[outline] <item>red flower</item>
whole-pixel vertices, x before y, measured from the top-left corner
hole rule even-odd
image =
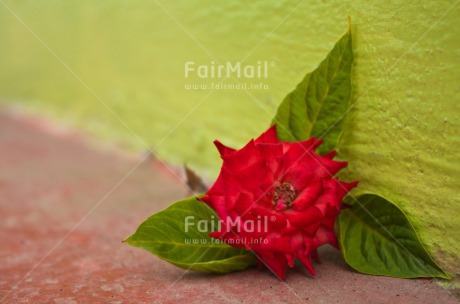
[[[346,162],[333,161],[334,151],[324,156],[320,156],[313,151],[323,142],[315,138],[300,142],[282,142],[277,139],[276,129],[274,125],[258,138],[249,142],[246,146],[239,150],[230,149],[215,140],[215,144],[221,155],[223,162],[220,174],[212,188],[200,199],[216,211],[222,224],[220,230],[209,235],[236,247],[243,247],[254,252],[260,261],[272,270],[280,279],[284,280],[286,265],[293,267],[295,257],[299,259],[311,274],[315,274],[310,257],[317,258],[317,247],[327,243],[337,246],[337,241],[334,231],[334,223],[340,211],[343,196],[359,182],[348,183],[342,182],[333,177],[338,171],[346,166]]]

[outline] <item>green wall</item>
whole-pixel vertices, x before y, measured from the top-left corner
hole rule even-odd
[[[0,3],[0,97],[3,103],[17,103],[51,115],[63,122],[81,127],[98,138],[138,151],[152,147],[166,160],[175,164],[188,163],[210,178],[216,174],[220,161],[211,141],[216,138],[227,144],[238,147],[267,127],[279,102],[327,53],[346,28],[348,14],[353,21],[355,61],[353,83],[355,105],[346,122],[347,132],[342,139],[340,153],[350,164],[346,177],[361,180],[361,188],[378,191],[393,198],[411,218],[422,239],[439,262],[450,271],[460,272],[460,195],[459,117],[460,38],[460,5],[454,6],[455,1],[256,1],[119,1],[62,1],[10,0],[5,2],[18,18]],[[270,88],[266,90],[186,90],[183,85],[200,81],[209,85],[217,80],[184,77],[184,63],[192,60],[200,64],[215,62],[236,62],[244,59],[244,65],[267,61],[276,65],[269,68],[269,77],[261,80]],[[107,104],[116,114],[111,113],[102,103]],[[253,79],[237,79],[242,82],[253,82]],[[140,136],[134,136],[126,125]]]

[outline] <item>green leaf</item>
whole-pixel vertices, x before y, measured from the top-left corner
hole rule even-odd
[[[372,194],[364,194],[358,198],[351,208],[344,210],[338,218],[339,237],[342,253],[347,263],[356,270],[365,274],[380,275],[402,278],[431,277],[450,278],[448,274],[437,265],[423,246],[411,224],[404,213],[395,205],[380,196]]]
[[[256,262],[254,255],[249,251],[223,244],[207,235],[218,228],[218,216],[210,207],[193,197],[175,203],[164,210],[151,216],[140,225],[135,233],[123,241],[131,245],[142,248],[181,268],[206,272],[223,273],[244,269]]]
[[[306,75],[304,79],[300,82],[294,91],[287,95],[279,107],[276,115],[272,123],[277,125],[277,132],[280,140],[289,141],[300,141],[308,139],[312,136],[325,140],[323,144],[319,147],[318,152],[324,154],[336,148],[341,133],[343,120],[348,110],[351,93],[351,71],[353,59],[351,27],[350,24],[347,30],[327,56],[314,71]]]

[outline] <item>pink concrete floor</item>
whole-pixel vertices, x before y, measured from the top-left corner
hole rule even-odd
[[[0,112],[0,302],[13,303],[283,303],[458,303],[454,297],[430,280],[408,280],[361,275],[351,270],[342,260],[339,252],[329,247],[321,249],[322,263],[315,265],[318,275],[312,278],[299,266],[288,273],[286,283],[281,282],[268,272],[254,269],[227,275],[210,275],[179,269],[151,255],[147,252],[121,243],[122,239],[131,234],[140,222],[149,215],[162,209],[170,203],[187,195],[187,190],[179,179],[157,161],[150,160],[139,163],[140,158],[130,157],[119,152],[96,149],[80,136],[48,129],[38,120],[27,119]]]

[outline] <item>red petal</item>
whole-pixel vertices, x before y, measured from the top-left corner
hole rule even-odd
[[[241,216],[249,212],[252,208],[256,207],[255,203],[251,195],[250,194],[241,192],[233,207],[233,210],[240,216]]]
[[[318,163],[318,167],[316,171],[315,171],[317,175],[323,178],[331,178],[337,174],[341,169],[345,168],[348,164],[347,162],[339,162],[331,160],[327,158],[322,157],[318,157],[313,160]]]
[[[342,200],[343,196],[345,196],[348,192],[359,184],[359,181],[355,181],[350,183],[338,181],[337,179],[338,187],[338,192],[337,190],[339,200]]]
[[[318,222],[307,226],[302,229],[308,236],[313,237],[315,236],[318,230],[321,225],[322,224]]]
[[[223,196],[206,195],[200,198],[199,199],[199,200],[205,203],[213,209],[215,210],[221,220],[225,218],[229,215],[228,212],[225,201],[225,197]]]
[[[315,248],[315,250],[312,250],[311,255],[311,256],[316,262],[321,263],[321,259],[319,257],[318,252]]]
[[[332,151],[323,156],[323,158],[329,159],[331,160],[336,156],[337,152],[336,151]]]
[[[262,159],[257,162],[246,168],[236,171],[231,172],[227,171],[226,174],[231,174],[232,176],[240,186],[240,191],[246,190],[253,193],[255,196],[262,195],[261,190],[261,184],[273,182],[273,177],[265,165],[263,159]]]
[[[217,140],[215,140],[214,143],[218,150],[221,156],[225,156],[232,153],[236,151],[235,149],[228,147],[224,145]]]
[[[251,210],[251,214],[256,217],[259,216],[266,220],[267,225],[269,230],[272,231],[280,231],[286,227],[287,223],[284,213],[272,211],[265,208],[266,207],[257,206]]]
[[[207,194],[212,195],[224,195],[225,193],[225,187],[222,173],[222,169],[217,179],[212,186],[208,191]]]
[[[310,256],[298,255],[298,257],[304,265],[308,271],[309,271],[311,275],[316,275],[316,272],[313,267],[311,263],[311,261]]]
[[[285,169],[287,170],[280,174],[279,178],[281,182],[288,182],[299,192],[306,188],[307,186],[311,184],[313,180],[316,176],[312,171],[299,164],[297,164]]]
[[[320,227],[315,237],[312,242],[314,248],[317,248],[327,243],[328,243],[337,248],[338,248],[338,245],[336,236],[333,230],[330,230],[323,227]]]
[[[255,140],[256,143],[277,143],[281,142],[278,140],[276,129],[276,125],[273,125],[266,131]]]
[[[316,178],[310,180],[310,182],[307,187],[302,190],[294,201],[293,204],[293,210],[298,211],[302,211],[314,204],[316,199],[319,197],[323,190],[323,183],[320,178],[316,177]]]
[[[304,238],[300,232],[298,232],[296,233],[291,235],[290,238],[290,244],[292,248],[293,251],[296,252],[303,251],[304,249]]]
[[[241,149],[233,153],[221,157],[224,161],[223,168],[229,170],[230,172],[234,171],[238,171],[249,167],[258,161],[262,160],[262,156],[258,149],[257,149],[255,144],[252,139],[248,144]]]
[[[319,209],[322,213],[322,218],[327,217],[329,217],[338,214],[341,205],[341,201],[337,199],[337,193],[334,191],[324,191],[317,199],[314,206]]]
[[[269,168],[270,172],[274,174],[278,172],[280,168],[280,164],[283,154],[283,148],[282,144],[276,143],[277,144],[267,143],[260,143],[256,145],[259,150],[263,156],[265,163],[266,167]]]
[[[309,226],[323,219],[324,216],[321,210],[320,210],[314,205],[304,211],[300,212],[292,210],[292,209],[284,212],[287,218],[289,223],[298,227],[304,227]]]
[[[302,141],[298,143],[303,147],[303,150],[307,150],[313,152],[317,148],[324,142],[322,139],[318,139],[314,137],[311,137],[311,138],[305,141]]]
[[[240,187],[239,185],[233,177],[225,172],[221,172],[221,177],[222,177],[225,190],[224,203],[226,210],[232,210],[233,207],[239,195],[240,191]]]
[[[293,251],[291,244],[291,240],[289,236],[282,236],[282,234],[278,233],[274,233],[267,235],[264,239],[266,240],[260,244],[257,248],[266,251],[289,253]]]
[[[294,267],[294,256],[290,254],[285,254],[286,260],[287,258],[288,266],[292,268]]]
[[[273,258],[268,255],[265,255],[264,252],[255,252],[258,257],[267,268],[277,276],[280,280],[284,281],[285,279],[285,274],[287,263],[286,257],[282,254],[280,253],[276,253]]]
[[[293,163],[299,162],[305,158],[309,159],[313,155],[318,155],[313,151],[322,144],[323,140],[317,139],[313,137],[308,140],[300,142],[283,142],[284,152],[288,155]]]

